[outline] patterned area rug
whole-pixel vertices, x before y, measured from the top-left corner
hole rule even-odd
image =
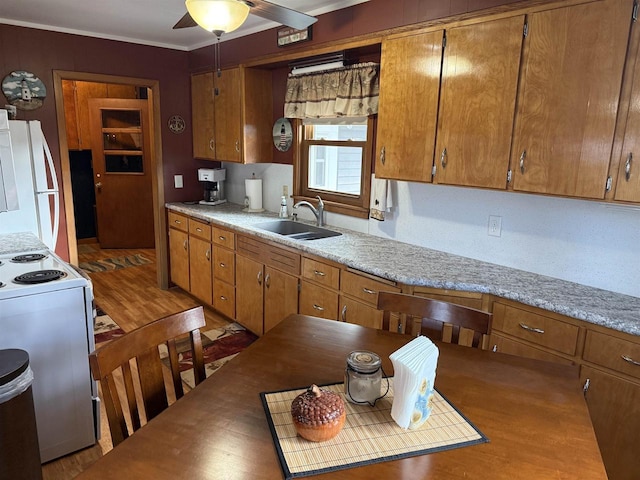
[[[96,345],[112,340],[121,336],[125,333],[100,307],[96,306],[96,317],[94,325],[94,336]]]
[[[257,336],[240,325],[234,322],[223,328],[217,328],[201,332],[206,376],[208,377],[256,340]],[[189,337],[176,342],[179,357],[181,376],[184,383],[191,388],[195,387],[192,358]],[[168,351],[162,344],[159,348],[164,362],[168,365]]]
[[[88,262],[83,262],[79,264],[79,267],[87,272],[96,273],[113,270],[123,269],[124,268],[142,265],[151,263],[152,262],[139,254],[117,257]]]

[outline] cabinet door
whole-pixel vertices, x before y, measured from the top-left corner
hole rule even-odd
[[[502,336],[495,333],[490,334],[489,347],[494,351],[517,356],[570,365],[575,364],[572,360],[553,354],[526,344]]]
[[[507,175],[514,115],[524,20],[523,15],[455,28],[446,31],[446,45],[443,62],[437,138],[435,183],[505,189],[507,184]]]
[[[194,236],[189,236],[189,250],[190,292],[197,298],[208,304],[212,304],[212,277],[211,254],[211,245],[209,242]]]
[[[201,158],[215,160],[214,115],[214,73],[210,72],[191,76],[192,118],[193,154],[195,158]]]
[[[267,266],[265,268],[264,291],[264,331],[265,333],[276,325],[289,315],[294,314],[298,312],[298,286],[299,282],[297,277],[276,270]]]
[[[263,335],[263,283],[264,277],[263,264],[241,255],[236,255],[236,320],[257,335]]]
[[[382,45],[380,91],[378,122],[376,170],[376,177],[425,182],[430,182],[433,162],[442,53],[443,31],[437,31],[385,40]]]
[[[633,2],[622,0],[606,0],[534,13],[528,16],[528,36],[525,41],[516,123],[511,158],[514,190],[590,198],[603,198],[608,172]]]
[[[610,480],[636,480],[640,471],[640,457],[638,453],[638,432],[640,432],[640,385],[584,365],[581,369],[581,379],[583,383],[589,380],[589,387],[585,396],[596,435],[607,473]]]
[[[333,320],[338,319],[338,293],[334,291],[323,288],[306,281],[301,281],[301,287],[299,313],[312,316]]]
[[[362,303],[341,295],[339,308],[340,312],[339,320],[345,322],[378,329],[382,329],[382,319],[383,311],[369,305]]]
[[[189,242],[187,233],[170,227],[169,232],[169,244],[170,266],[170,280],[184,290],[189,292]]]
[[[214,79],[215,84],[214,117],[216,159],[220,161],[242,162],[241,97],[242,90],[240,68],[223,70],[220,78],[216,75]]]

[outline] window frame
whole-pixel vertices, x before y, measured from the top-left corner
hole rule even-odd
[[[294,119],[294,128],[296,132],[296,148],[294,152],[294,174],[293,197],[295,202],[302,200],[312,201],[320,195],[324,203],[326,211],[362,218],[368,218],[370,201],[371,177],[373,166],[373,157],[375,136],[376,116],[368,116],[367,121],[367,141],[321,140],[310,139],[314,125],[304,125],[301,119]],[[308,173],[309,165],[308,154],[310,145],[327,146],[346,146],[363,148],[361,169],[361,190],[359,195],[354,195],[315,189],[308,187]]]

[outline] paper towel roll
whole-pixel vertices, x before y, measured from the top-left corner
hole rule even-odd
[[[245,185],[246,197],[248,197],[249,203],[248,208],[245,210],[252,212],[256,212],[263,211],[262,204],[262,179],[252,178],[250,179],[245,179]]]

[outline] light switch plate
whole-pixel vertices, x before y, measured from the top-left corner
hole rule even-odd
[[[501,237],[501,225],[502,217],[498,216],[490,215],[488,225],[488,235],[492,236]]]
[[[177,188],[183,188],[183,176],[181,175],[174,175],[174,187]]]

